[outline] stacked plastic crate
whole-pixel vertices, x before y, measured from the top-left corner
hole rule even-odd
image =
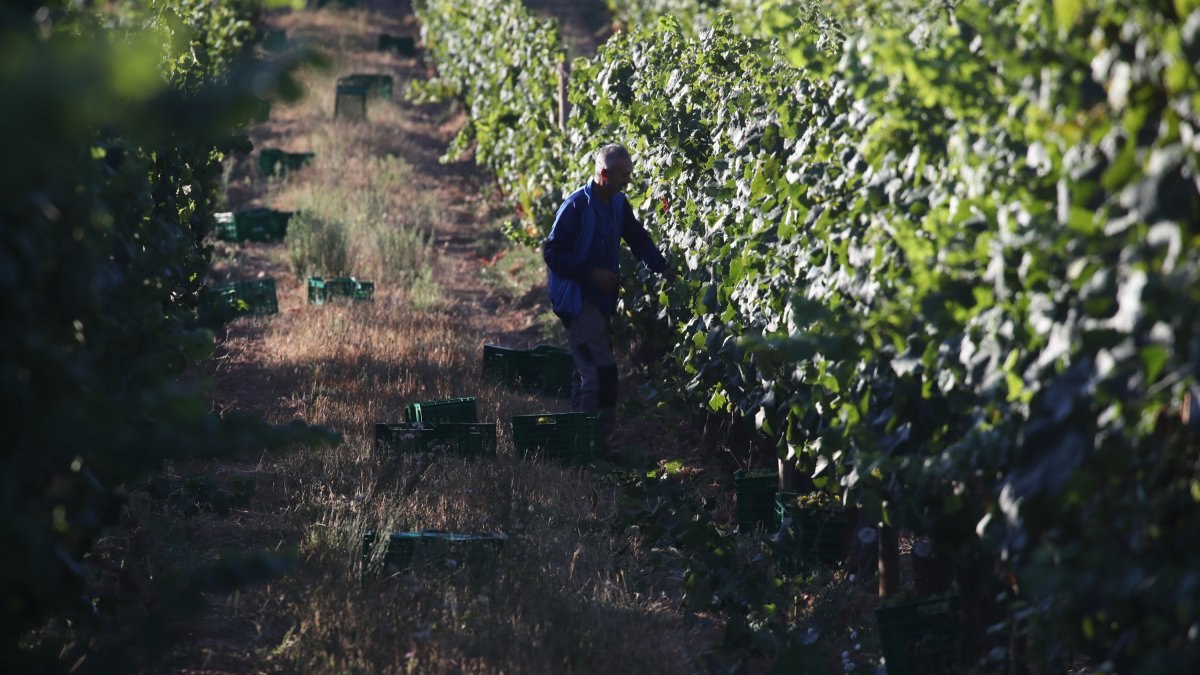
[[[429,452],[470,457],[494,457],[496,453],[496,423],[479,423],[475,397],[466,397],[410,404],[405,408],[405,423],[379,423],[375,425],[375,447],[378,452],[406,453],[424,453]]]
[[[355,301],[373,302],[375,286],[373,282],[359,280],[353,277],[335,277],[331,278],[309,277],[307,284],[308,305],[322,305],[336,297],[343,297]]]

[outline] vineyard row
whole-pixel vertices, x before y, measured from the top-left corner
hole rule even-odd
[[[563,50],[553,25],[535,18],[516,0],[485,0],[468,10],[446,0],[421,0],[415,4],[436,77],[413,91],[421,99],[460,97],[471,117],[448,155],[473,146],[514,207],[510,235],[533,244],[547,233],[560,198],[587,178],[587,153],[610,139],[628,144],[637,164],[629,198],[685,275],[669,288],[630,267],[639,283],[623,300],[625,326],[650,347],[669,354],[658,396],[751,421],[815,484],[892,525],[928,535],[942,554],[985,579],[977,595],[999,598],[1007,629],[1049,664],[1062,657],[1061,644],[1108,660],[1121,672],[1187,672],[1200,664],[1196,547],[1177,545],[1200,536],[1197,371],[1200,360],[1200,261],[1196,225],[1200,220],[1200,2],[965,0],[951,5],[875,0],[851,13],[838,3],[774,2],[755,13],[707,15],[685,26],[671,17],[619,32],[593,57],[570,64],[570,118],[559,128],[557,92]]]

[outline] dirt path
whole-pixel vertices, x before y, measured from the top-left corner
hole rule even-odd
[[[255,156],[238,159],[230,177],[230,209],[259,205],[302,211],[343,227],[356,271],[378,282],[374,304],[309,307],[294,251],[284,244],[217,245],[212,281],[270,276],[277,280],[280,314],[230,323],[206,372],[215,383],[213,409],[256,413],[277,424],[299,419],[341,432],[345,441],[335,448],[306,448],[168,469],[171,498],[140,493],[131,504],[119,545],[100,547],[112,553],[113,583],[143,585],[164,569],[186,570],[223,556],[264,551],[289,552],[295,562],[288,574],[229,596],[210,595],[211,611],[181,626],[170,649],[137,668],[145,672],[685,672],[720,626],[682,610],[678,581],[652,565],[652,553],[635,536],[595,527],[616,513],[614,486],[589,472],[515,459],[507,424],[497,424],[499,458],[493,462],[383,458],[371,452],[373,423],[399,420],[405,402],[477,395],[481,420],[503,420],[515,414],[564,411],[564,401],[531,397],[480,380],[479,345],[491,342],[523,347],[556,337],[541,300],[541,264],[536,252],[508,249],[496,237],[496,189],[472,163],[437,161],[464,119],[453,106],[413,106],[402,97],[405,82],[427,75],[419,58],[374,50],[378,33],[415,36],[418,30],[407,4],[371,0],[365,10],[288,13],[269,16],[269,23],[336,56],[332,71],[303,74],[310,95],[298,105],[273,107],[270,121],[250,131],[255,147],[317,152],[312,165],[280,181],[263,181],[254,170]],[[402,529],[499,532],[508,537],[503,555],[482,581],[465,566],[377,579],[361,575],[380,564],[378,553],[365,568],[360,555],[365,531]],[[350,72],[388,73],[396,80],[391,102],[371,102],[365,126],[332,122],[334,79]],[[651,413],[630,422],[639,438],[663,457],[686,457],[695,440]],[[249,484],[248,497],[222,512],[187,490],[197,482],[229,490]],[[598,3],[543,2],[546,11],[568,9],[563,26],[589,26]],[[594,47],[596,33],[575,32],[577,49]],[[183,515],[172,506],[180,495],[193,501]],[[403,254],[399,267],[385,252]]]
[[[611,18],[603,0],[525,0],[526,6],[539,15],[557,20],[563,40],[567,47],[569,59],[594,56],[598,46],[604,43],[612,33],[612,25]]]
[[[398,155],[415,168],[412,187],[433,198],[443,213],[433,232],[439,257],[438,283],[459,302],[461,312],[468,315],[487,314],[489,319],[484,327],[489,341],[524,346],[540,336],[529,329],[535,315],[544,310],[544,305],[527,299],[513,306],[505,288],[480,275],[481,266],[489,261],[483,256],[503,244],[501,235],[485,221],[499,217],[502,197],[492,178],[477,168],[471,159],[447,163],[440,161],[444,151],[467,118],[456,105],[420,106],[408,102],[404,94],[405,82],[426,77],[429,70],[419,58],[374,52],[369,40],[378,32],[419,38],[419,28],[408,2],[369,1],[358,3],[367,11],[355,14],[354,25],[334,28],[331,17],[347,15],[335,12],[279,14],[270,19],[270,25],[288,30],[292,40],[312,42],[355,52],[349,61],[364,70],[392,73],[396,81],[393,103],[402,120],[395,127],[395,136],[382,136],[387,147],[374,149]],[[278,246],[241,245],[241,254],[224,245],[225,261],[217,259],[215,281],[262,273],[278,277],[287,275]],[[267,123],[250,130],[255,147],[280,147],[291,152],[312,150],[294,139],[311,136],[312,115],[279,107]],[[266,204],[271,198],[260,185],[249,188],[235,183],[230,192],[230,210]],[[293,311],[306,302],[303,293],[288,293],[280,307]],[[329,40],[322,37],[328,30],[349,31],[364,29],[370,37],[340,34]],[[242,160],[236,174],[246,176],[254,173],[252,156]],[[556,3],[576,17],[583,16],[573,3]],[[269,204],[279,209],[295,206],[286,200]],[[332,109],[332,98],[328,97],[325,114]]]

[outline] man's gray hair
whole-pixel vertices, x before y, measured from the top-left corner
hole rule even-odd
[[[630,153],[623,145],[616,143],[611,143],[602,147],[595,152],[595,170],[598,174],[602,169],[608,169],[612,168],[614,162],[618,160],[629,160],[632,164],[632,159]]]

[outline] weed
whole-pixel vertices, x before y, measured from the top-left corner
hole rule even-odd
[[[290,220],[286,241],[288,246],[290,267],[295,274],[302,278],[310,276],[340,276],[346,274],[351,268],[351,260],[346,228],[343,224],[322,217],[311,211],[297,211]]]

